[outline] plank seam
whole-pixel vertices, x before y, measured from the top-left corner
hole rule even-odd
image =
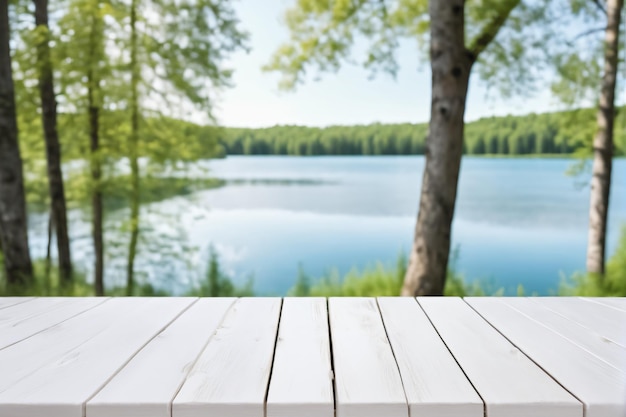
[[[493,328],[512,345],[517,349],[549,377],[553,380],[562,388],[567,392],[574,398],[582,405],[583,413],[583,417],[587,416],[586,404],[569,390],[554,377],[528,354],[516,344],[512,341],[501,331],[494,325],[469,303],[462,297],[463,302],[464,302],[474,311],[487,323]]]
[[[616,344],[626,349],[626,343],[618,341],[613,335],[608,336],[598,332],[592,327],[591,327],[586,323],[582,323],[569,317],[556,309],[555,309],[548,305],[539,302],[534,298],[538,297],[526,297],[533,302],[561,316],[574,323],[603,338],[607,339]],[[610,307],[603,304],[598,304],[605,307],[610,308]],[[619,312],[621,310],[615,309]]]
[[[169,402],[169,416],[172,417],[173,415],[173,404],[174,400],[179,393],[186,381],[189,374],[194,368],[196,364],[208,345],[222,325],[226,317],[233,307],[241,298],[235,299],[224,313],[220,321],[217,325],[212,333],[207,339],[202,348],[199,350],[197,355],[191,366],[188,367],[188,371]]]
[[[600,355],[567,336],[557,329],[543,323],[538,319],[531,316],[513,305],[502,303],[504,305],[522,315],[532,322],[536,323],[546,329],[550,332],[558,336],[566,341],[571,345],[594,357],[620,372],[624,372],[619,368],[617,367]],[[592,334],[601,338],[603,337],[592,332]],[[551,313],[556,313],[546,308],[547,311]],[[581,326],[582,329],[589,330],[582,326]],[[621,346],[611,341],[613,343],[617,346]],[[567,320],[571,323],[577,323]]]
[[[592,299],[588,297],[578,297],[578,299],[584,300],[584,301],[600,305],[602,306],[611,308],[621,312],[626,312],[626,309],[623,309],[611,304],[607,304],[601,300],[593,299]]]
[[[35,297],[29,298],[27,296],[25,300],[21,300],[18,302],[14,304],[11,304],[6,306],[0,307],[0,310],[13,307],[19,305],[29,302],[42,297]]]
[[[0,351],[16,344],[24,341],[32,337],[41,333],[69,320],[87,312],[105,303],[111,299],[107,298],[101,302],[92,306],[88,307],[87,309],[80,311],[75,314],[60,321],[38,331],[24,338],[14,342],[6,346],[0,347]]]
[[[446,348],[461,371],[480,399],[483,405],[483,416],[487,417],[486,403],[484,399],[467,374],[453,353],[435,325],[430,317],[426,311],[419,302],[416,297],[413,298],[419,307],[423,312],[431,325]]]
[[[121,370],[125,368],[128,363],[134,359],[143,349],[159,335],[174,322],[184,313],[196,303],[198,302],[199,298],[197,298],[187,306],[180,311],[169,321],[162,327],[151,337],[144,343],[116,370],[94,391],[87,399],[83,401],[81,406],[82,410],[82,417],[86,417],[86,407],[87,403],[97,395],[114,377],[118,375]]]
[[[328,336],[329,340],[329,348],[330,352],[329,353],[331,370],[332,374],[333,398],[333,416],[336,417],[337,410],[336,403],[337,394],[336,393],[336,386],[335,369],[332,339],[332,335],[330,321],[329,301],[328,298],[325,298],[326,311],[327,315]]]
[[[411,417],[411,409],[407,395],[399,364],[389,336],[387,329],[378,300],[378,297],[376,297],[375,300],[378,312],[382,323],[386,338],[393,356],[396,366],[402,387],[405,400],[407,407],[407,413],[408,417]]]
[[[284,303],[284,298],[281,297],[279,314],[278,315],[278,323],[277,323],[273,349],[272,355],[272,359],[270,365],[270,372],[268,376],[268,379],[264,397],[263,409],[264,411],[264,417],[267,417],[267,402],[272,378],[274,362],[275,362],[276,352],[277,343],[280,331],[281,324],[282,314]]]

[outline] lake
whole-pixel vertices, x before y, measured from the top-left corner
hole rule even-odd
[[[252,275],[256,293],[266,295],[284,295],[294,283],[299,266],[310,276],[317,277],[334,268],[343,274],[353,268],[362,269],[380,262],[392,268],[402,250],[407,254],[411,247],[425,157],[307,157],[231,157],[221,160],[201,161],[190,168],[191,175],[208,175],[226,180],[226,186],[170,199],[144,206],[142,214],[153,226],[144,232],[138,263],[144,279],[178,294],[198,280],[207,258],[207,249],[211,244],[219,254],[222,268],[240,284]],[[563,277],[585,269],[590,174],[570,177],[565,173],[576,161],[571,159],[521,158],[463,158],[452,238],[458,254],[455,268],[468,281],[481,280],[493,288],[504,288],[507,294],[514,294],[519,283],[529,292],[547,296],[555,291]],[[621,225],[626,224],[626,159],[616,159],[614,167],[609,226],[609,254],[617,247]],[[84,215],[75,211],[71,214],[75,259],[90,259],[89,225]],[[107,237],[111,263],[107,275],[108,282],[123,283],[124,241],[115,243],[115,237]],[[108,230],[118,227],[128,213],[123,210],[110,217]],[[32,232],[33,239],[40,241],[35,251],[42,251],[41,234]]]

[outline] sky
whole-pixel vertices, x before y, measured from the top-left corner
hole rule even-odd
[[[281,17],[294,0],[236,0],[235,7],[243,28],[250,33],[250,52],[236,52],[227,65],[235,70],[233,78],[234,87],[222,92],[214,112],[220,125],[235,127],[264,127],[286,124],[317,126],[383,123],[420,123],[428,121],[430,110],[430,72],[427,62],[419,62],[417,42],[407,40],[402,42],[397,54],[400,69],[395,80],[387,74],[379,74],[371,80],[368,71],[357,65],[344,64],[338,73],[324,73],[318,81],[310,77],[293,92],[279,91],[278,86],[279,74],[263,72],[261,67],[268,62],[272,54],[288,37],[288,31]],[[474,76],[470,81],[470,85],[465,117],[466,121],[497,115],[536,113],[559,110],[560,106],[552,97],[548,87],[531,96],[505,99],[498,98],[486,83]],[[355,60],[362,58],[355,55]]]

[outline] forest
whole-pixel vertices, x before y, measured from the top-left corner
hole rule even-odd
[[[152,227],[144,209],[157,199],[224,185],[219,179],[186,177],[185,163],[230,155],[424,155],[425,166],[412,249],[394,271],[363,272],[363,279],[328,277],[315,288],[293,290],[298,294],[341,292],[341,286],[383,278],[385,289],[405,295],[436,295],[467,292],[451,268],[451,236],[462,155],[570,155],[591,161],[586,272],[576,278],[580,292],[623,295],[623,245],[610,261],[606,243],[613,158],[626,154],[626,118],[618,87],[624,80],[623,0],[556,0],[545,2],[518,0],[463,1],[453,4],[422,0],[380,1],[296,0],[284,13],[282,22],[289,35],[283,43],[276,42],[263,70],[280,75],[279,88],[291,90],[308,81],[308,74],[321,75],[355,63],[353,51],[366,51],[361,65],[374,76],[379,72],[396,75],[399,63],[396,53],[400,40],[417,41],[416,56],[431,70],[431,109],[429,123],[324,127],[284,126],[252,129],[221,126],[214,113],[222,92],[231,87],[234,70],[228,65],[234,54],[248,51],[250,37],[231,0],[2,0],[0,8],[0,294],[95,294],[139,295],[153,291],[138,284],[137,256],[144,233]],[[567,112],[486,118],[466,123],[465,115],[471,77],[484,81],[504,98],[546,88]],[[94,260],[90,277],[76,268],[78,255],[72,252],[72,209],[79,206],[89,214],[89,238]],[[205,295],[250,293],[250,287],[235,288],[219,269],[215,253],[211,253],[204,286],[196,290]],[[34,214],[47,214],[46,255],[33,260],[29,224]],[[104,280],[111,248],[118,250],[115,262],[124,266],[125,285],[113,288]],[[113,242],[104,224],[114,208],[123,208],[124,221],[115,229],[124,242]],[[304,274],[295,286],[308,287]]]
[[[278,126],[261,129],[237,128],[225,128],[219,136],[219,141],[227,155],[291,155],[302,156],[327,155],[424,155],[428,124],[375,124],[364,126],[334,126],[323,128],[296,126]],[[594,109],[589,108],[563,112],[517,116],[495,117],[485,118],[466,124],[463,145],[463,154],[478,155],[564,155],[579,154],[589,151],[590,140],[596,128]],[[614,139],[616,156],[623,155],[626,148],[626,116],[618,110]]]

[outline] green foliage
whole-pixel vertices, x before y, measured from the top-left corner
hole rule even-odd
[[[61,285],[57,268],[52,267],[48,268],[45,259],[38,259],[33,262],[33,269],[34,281],[26,287],[9,286],[6,282],[3,272],[4,268],[2,262],[2,257],[0,251],[0,296],[31,296],[35,295],[42,296],[88,296],[93,295],[93,289],[91,285],[86,282],[85,275],[78,271],[74,271],[73,282],[72,286]]]
[[[176,196],[188,195],[194,192],[223,186],[224,181],[212,178],[190,178],[178,176],[174,177],[158,176],[144,177],[140,194],[140,203],[145,204],[159,201]],[[125,208],[128,204],[127,200],[129,179],[129,175],[118,175],[109,178],[102,188],[104,196],[104,207],[107,212],[117,209]],[[65,182],[68,189],[67,198],[69,207],[87,207],[91,197],[88,185],[88,178],[83,171],[67,177]],[[31,210],[38,211],[46,211],[48,198],[47,191],[47,184],[40,181],[28,181],[26,185],[27,201]]]
[[[417,40],[423,63],[428,61],[428,38],[430,23],[428,0],[400,0],[392,2],[373,0],[297,0],[285,13],[284,22],[289,30],[290,38],[277,49],[264,69],[281,72],[280,88],[291,89],[303,82],[309,72],[319,73],[337,71],[343,62],[352,63],[354,49],[361,54],[357,59],[373,74],[382,71],[395,76],[398,66],[395,53],[402,39]],[[537,72],[528,70],[528,62],[539,65],[537,50],[542,50],[547,39],[556,37],[560,33],[547,23],[562,14],[562,2],[551,2],[520,0],[466,0],[465,5],[465,36],[468,50],[478,61],[479,75],[492,86],[498,86],[505,95],[527,92],[529,86],[537,82]]]
[[[373,267],[368,267],[360,271],[355,268],[342,277],[337,270],[331,270],[313,284],[309,284],[311,280],[300,268],[296,283],[288,294],[292,296],[320,296],[324,297],[339,296],[361,296],[365,297],[382,296],[398,296],[401,290],[406,270],[407,258],[402,252],[398,257],[395,268],[389,268],[379,262]],[[454,269],[458,251],[452,253],[450,265],[448,270],[444,294],[450,296],[502,295],[504,289],[490,290],[478,281],[469,284],[464,281],[463,277],[457,274]]]
[[[209,259],[206,273],[205,280],[201,282],[199,288],[192,290],[187,293],[188,296],[217,297],[241,297],[254,295],[253,290],[253,283],[251,278],[245,285],[240,287],[235,285],[230,277],[225,274],[220,268],[218,255],[213,246],[209,247]]]
[[[306,273],[303,268],[301,264],[298,267],[298,273],[295,284],[288,292],[288,296],[298,297],[302,297],[309,296],[311,291],[311,285],[310,283],[311,279]]]
[[[571,278],[563,280],[559,290],[559,295],[580,296],[615,296],[626,297],[626,227],[623,227],[619,245],[617,249],[607,263],[606,268],[606,273],[604,277],[595,274],[579,273],[574,274]]]
[[[427,124],[373,124],[357,126],[334,126],[323,128],[296,126],[279,126],[255,129],[239,128],[226,128],[221,131],[221,142],[229,155],[293,155],[302,156],[325,155],[400,155],[423,154],[427,130]],[[591,144],[596,127],[595,109],[580,109],[565,112],[484,118],[465,125],[465,153],[473,155],[562,155],[576,153],[585,156],[591,149]],[[620,111],[616,124],[615,142],[618,154],[624,154],[626,141],[626,111]]]

